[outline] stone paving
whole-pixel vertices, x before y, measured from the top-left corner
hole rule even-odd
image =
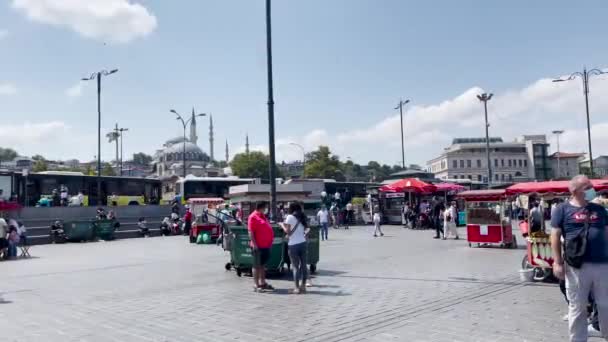
[[[34,246],[31,251],[34,258],[0,263],[0,341],[7,341],[283,341],[535,341],[566,341],[567,324],[559,319],[567,310],[558,288],[551,284],[521,284],[517,273],[524,251],[495,248],[468,248],[466,241],[444,241],[432,239],[432,231],[413,231],[394,226],[386,228],[386,237],[372,238],[372,227],[355,227],[348,230],[330,230],[330,241],[322,243],[318,275],[314,279],[315,286],[305,295],[288,295],[287,290],[291,284],[288,279],[273,279],[272,284],[280,290],[273,294],[253,293],[251,278],[238,278],[234,273],[223,270],[229,256],[217,246],[188,244],[185,237],[137,239],[81,244]]]

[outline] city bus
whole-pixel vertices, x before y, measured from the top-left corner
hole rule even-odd
[[[80,172],[46,171],[37,173],[31,173],[26,176],[22,174],[17,174],[16,190],[20,203],[29,206],[34,206],[38,204],[41,198],[51,198],[54,190],[60,192],[62,187],[66,187],[70,198],[76,198],[80,192],[82,196],[82,202],[75,204],[85,206],[112,205],[116,206],[131,205],[157,204],[160,199],[161,184],[160,180],[143,178],[104,176],[100,177],[101,181],[101,204],[97,197],[97,177],[84,175]]]
[[[197,177],[189,176],[185,179],[179,179],[175,185],[175,197],[179,197],[184,205],[188,199],[193,198],[216,197],[227,198],[229,193],[229,189],[231,186],[247,184],[254,184],[259,182],[258,180],[251,178],[225,177]],[[165,199],[168,196],[164,196]]]

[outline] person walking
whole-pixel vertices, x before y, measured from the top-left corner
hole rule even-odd
[[[252,248],[253,264],[252,268],[254,283],[254,291],[258,292],[269,291],[273,291],[275,288],[266,282],[265,271],[265,266],[270,257],[270,251],[274,238],[274,232],[265,214],[268,207],[265,202],[257,202],[254,211],[249,215],[247,224],[250,240],[250,247]]]
[[[459,238],[456,222],[457,213],[456,206],[456,202],[452,202],[443,212],[443,234],[444,232],[443,240],[446,240],[449,236],[453,234],[455,240],[458,240]]]
[[[409,214],[410,209],[409,206],[409,202],[404,202],[404,204],[402,208],[402,224],[404,228],[408,226],[409,216],[410,212]]]
[[[188,206],[186,206],[186,212],[184,216],[184,228],[183,235],[187,235],[188,236],[190,235],[190,231],[192,227],[193,218],[193,214],[190,207]]]
[[[441,222],[441,216],[446,210],[444,203],[441,201],[434,201],[431,214],[431,220],[434,227],[436,231],[435,239],[439,239],[442,235],[445,240],[447,232],[444,230],[445,220],[443,226]]]
[[[298,203],[292,202],[289,206],[287,215],[284,222],[280,224],[288,239],[288,252],[293,271],[294,288],[292,293],[297,294],[301,294],[306,293],[306,286],[312,286],[307,280],[307,243],[306,239],[309,232],[307,217],[303,212],[301,207]]]
[[[373,220],[375,229],[374,232],[374,237],[377,237],[379,233],[380,236],[384,236],[384,234],[381,229],[381,223],[382,217],[379,206],[375,206],[374,211]]]
[[[319,223],[321,227],[321,239],[324,240],[328,240],[328,236],[329,216],[329,212],[328,212],[326,207],[322,205],[322,208],[318,211],[317,216]]]
[[[570,180],[569,188],[571,195],[570,200],[558,206],[551,221],[552,228],[551,235],[551,245],[553,257],[553,274],[560,279],[565,279],[566,290],[569,303],[568,319],[569,323],[569,337],[571,342],[584,342],[588,340],[589,330],[587,322],[587,307],[589,295],[593,294],[597,306],[600,331],[604,332],[608,331],[608,236],[607,232],[608,215],[603,207],[591,202],[596,196],[596,192],[587,176],[579,175]],[[564,236],[564,249],[559,239]]]

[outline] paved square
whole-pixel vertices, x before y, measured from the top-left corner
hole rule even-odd
[[[466,241],[444,241],[432,239],[432,231],[413,231],[387,225],[385,238],[372,238],[372,227],[355,227],[349,230],[330,230],[330,241],[322,243],[318,275],[314,279],[315,285],[307,295],[286,295],[291,284],[288,279],[272,280],[273,285],[281,290],[274,294],[260,294],[252,292],[252,280],[223,270],[229,256],[217,246],[188,244],[185,237],[137,239],[81,244],[35,246],[31,250],[34,259],[0,263],[0,330],[3,341],[327,341],[552,341],[566,341],[567,324],[559,319],[567,310],[558,288],[547,284],[520,284],[517,273],[524,251],[495,248],[468,248]]]

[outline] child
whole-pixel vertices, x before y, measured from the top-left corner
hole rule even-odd
[[[140,230],[140,234],[144,237],[149,237],[150,235],[149,230],[147,227],[147,223],[144,217],[140,217],[137,224]]]

